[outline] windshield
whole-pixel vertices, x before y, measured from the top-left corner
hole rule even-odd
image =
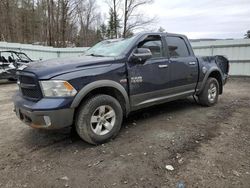
[[[30,61],[30,59],[24,54],[16,52],[8,51],[4,52],[1,52],[0,56],[2,61],[6,62],[10,62],[11,63],[17,61],[24,61],[22,62]]]
[[[22,53],[18,53],[18,55],[22,62],[23,61],[31,61],[31,59],[27,57],[28,56]]]
[[[113,57],[120,56],[123,52],[131,43],[135,37],[130,37],[132,38],[122,39],[106,40],[98,43],[86,51],[84,55],[100,56],[104,56]]]

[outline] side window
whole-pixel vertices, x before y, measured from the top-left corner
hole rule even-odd
[[[1,53],[2,57],[1,57],[4,63],[5,61],[6,63],[9,62],[11,61],[9,61],[11,57],[11,53],[9,52],[3,52]]]
[[[189,51],[185,42],[182,38],[178,37],[166,37],[166,39],[167,43],[170,56],[171,57],[175,58],[180,57],[188,57],[190,55],[189,52]]]
[[[140,43],[138,46],[140,48],[146,48],[150,49],[150,50],[152,54],[152,58],[158,58],[163,57],[163,47],[162,42],[160,38],[155,39],[157,38],[153,39],[154,40],[145,40],[141,42]]]

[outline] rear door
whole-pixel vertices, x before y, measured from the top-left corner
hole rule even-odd
[[[198,63],[196,58],[191,50],[189,50],[187,41],[183,38],[179,36],[167,36],[165,37],[166,41],[169,55],[169,64],[170,76],[169,87],[170,87],[173,94],[185,94],[185,92],[188,96],[190,93],[194,92],[196,85],[198,77]]]

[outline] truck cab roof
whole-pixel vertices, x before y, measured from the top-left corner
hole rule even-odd
[[[154,35],[169,36],[173,36],[186,38],[188,37],[182,34],[173,33],[163,32],[142,32],[137,34],[138,36],[149,35]]]

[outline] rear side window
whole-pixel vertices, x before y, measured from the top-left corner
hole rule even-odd
[[[189,51],[185,42],[182,38],[178,37],[166,37],[166,39],[167,43],[170,56],[170,57],[174,58],[183,57],[188,57],[190,55],[189,52]]]

